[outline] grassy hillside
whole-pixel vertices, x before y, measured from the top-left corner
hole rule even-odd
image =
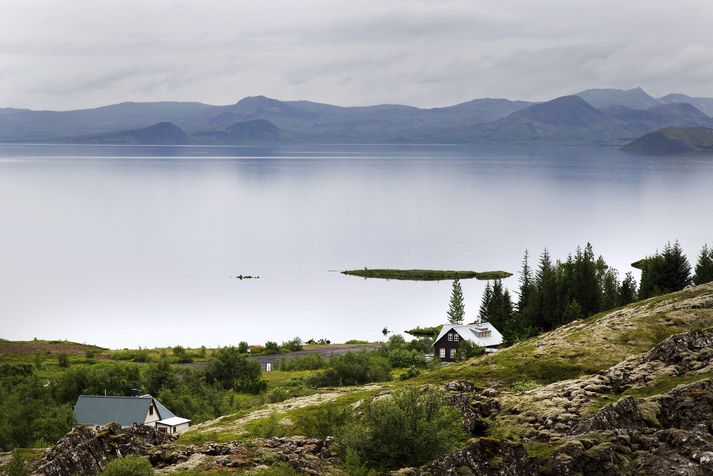
[[[408,386],[430,384],[440,386],[452,381],[466,379],[478,386],[495,388],[505,395],[518,395],[523,391],[566,380],[598,373],[620,362],[630,356],[648,351],[661,341],[674,334],[713,327],[713,283],[654,298],[578,321],[489,355],[463,362],[446,365],[406,381],[396,381],[346,389],[323,389],[308,398],[288,400],[283,403],[220,418],[195,427],[181,438],[182,442],[226,441],[237,438],[295,435],[304,434],[300,423],[307,415],[315,413],[325,404],[347,407],[376,394]],[[669,384],[680,383],[675,381],[654,383],[662,388],[670,388]]]

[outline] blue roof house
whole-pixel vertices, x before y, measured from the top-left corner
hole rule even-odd
[[[114,422],[125,428],[135,424],[141,424],[153,427],[160,431],[172,434],[179,433],[189,428],[191,420],[176,416],[156,399],[150,395],[134,396],[112,396],[80,395],[75,406],[74,411],[78,424],[98,426]]]

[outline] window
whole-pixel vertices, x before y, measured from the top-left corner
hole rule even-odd
[[[152,404],[151,404],[149,408],[149,415],[153,415],[154,413],[154,408]]]
[[[456,342],[460,341],[459,340],[459,336],[460,338],[459,334],[455,333],[457,334],[454,334],[453,339]]]
[[[453,335],[452,333],[448,333],[448,341],[453,341]]]
[[[446,356],[446,349],[444,348],[440,348],[439,354],[440,358],[445,358]]]
[[[457,349],[451,349],[451,355],[450,353],[451,359],[454,359],[455,358]]]

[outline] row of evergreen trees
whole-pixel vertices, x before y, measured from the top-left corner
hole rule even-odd
[[[479,311],[479,317],[490,322],[503,333],[506,341],[510,343],[585,317],[657,295],[680,290],[691,284],[702,284],[713,280],[713,251],[704,245],[695,268],[695,274],[691,275],[691,267],[677,240],[673,244],[667,243],[663,250],[638,262],[637,266],[642,270],[641,283],[639,287],[632,274],[627,272],[621,281],[617,270],[609,266],[602,256],[596,256],[591,243],[578,249],[564,260],[553,261],[546,248],[542,253],[535,269],[531,268],[527,250],[524,257],[520,274],[517,302],[513,302],[510,292],[499,280],[486,284]],[[462,323],[465,312],[460,282],[454,281],[448,317],[451,323]]]

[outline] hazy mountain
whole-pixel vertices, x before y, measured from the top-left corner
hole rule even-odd
[[[628,152],[652,155],[673,155],[704,152],[707,153],[713,153],[713,129],[696,127],[697,128],[666,128],[647,134],[625,146],[621,149]]]
[[[579,96],[565,96],[543,103],[533,105],[511,114],[507,117],[488,124],[474,127],[470,138],[476,140],[515,141],[545,139],[572,140],[594,140],[609,139],[624,136],[629,132],[623,123],[614,117],[593,107]]]
[[[252,121],[237,122],[221,129],[215,129],[198,132],[194,134],[197,139],[204,142],[227,144],[258,143],[269,143],[284,140],[289,138],[289,134],[274,125],[270,122],[263,119],[250,120]]]
[[[656,105],[661,104],[661,101],[649,95],[641,88],[635,88],[630,90],[610,89],[590,89],[574,94],[585,100],[592,106],[596,108],[604,108],[614,106],[623,106],[635,109],[647,109]]]
[[[679,95],[670,95],[658,100],[637,88],[628,91],[609,89],[590,90],[542,103],[489,98],[477,99],[452,106],[427,109],[389,104],[370,106],[345,107],[306,101],[283,101],[263,96],[247,97],[232,105],[214,106],[193,102],[124,103],[92,109],[69,111],[36,111],[8,108],[0,110],[0,141],[76,142],[117,140],[123,143],[145,143],[149,138],[136,136],[139,131],[160,123],[170,123],[180,130],[188,139],[174,131],[174,137],[166,130],[166,138],[150,129],[147,136],[173,143],[192,139],[212,143],[270,142],[287,141],[318,142],[388,143],[409,142],[440,143],[541,140],[596,141],[628,139],[666,127],[712,126],[711,119],[692,103],[713,107],[713,99],[695,98]]]
[[[662,103],[686,103],[691,104],[701,111],[709,116],[713,116],[713,98],[704,98],[692,97],[682,94],[670,94],[659,98]]]
[[[169,122],[163,122],[144,128],[134,129],[111,134],[98,135],[86,138],[84,142],[99,143],[124,144],[159,145],[182,145],[190,143],[194,141],[180,128]]]
[[[127,102],[118,104],[91,109],[67,111],[45,111],[17,110],[0,115],[0,141],[43,140],[53,140],[71,137],[116,132],[145,127],[161,122],[176,122],[176,119],[207,109],[216,107],[194,102],[157,102],[145,103]]]
[[[661,104],[645,110],[634,109],[621,106],[615,106],[603,109],[601,110],[615,117],[626,124],[627,128],[640,133],[645,133],[667,127],[709,127],[713,126],[713,119],[703,113],[690,104],[686,103],[673,103],[669,104]]]

